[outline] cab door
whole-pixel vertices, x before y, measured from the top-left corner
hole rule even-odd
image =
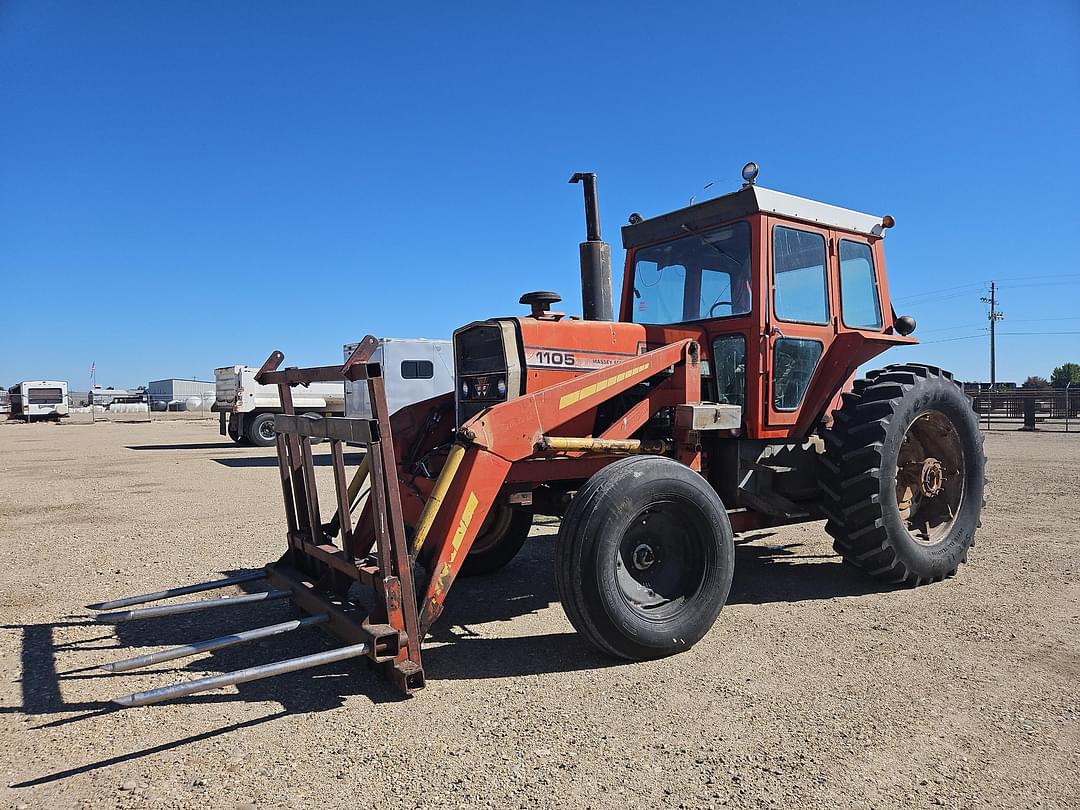
[[[768,217],[768,318],[762,341],[762,367],[767,370],[763,392],[766,423],[775,437],[798,422],[814,372],[837,334],[835,276],[832,270],[831,235],[828,230],[796,222]]]

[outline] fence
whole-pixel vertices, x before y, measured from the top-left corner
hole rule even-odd
[[[981,392],[972,395],[973,406],[979,417],[981,426],[987,430],[1032,430],[1080,433],[1080,387],[1071,390],[1055,389],[1019,389],[1006,392]]]
[[[135,401],[130,401],[133,397],[124,398],[124,401],[114,401],[106,405],[92,405],[70,408],[69,421],[74,423],[107,422],[135,422],[218,419],[218,415],[210,410],[215,400],[212,392],[208,395],[173,398],[151,394],[144,394]]]

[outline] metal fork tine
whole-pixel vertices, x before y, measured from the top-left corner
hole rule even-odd
[[[267,572],[261,570],[246,572],[218,580],[177,587],[152,593],[121,598],[86,606],[92,610],[109,610],[194,593],[211,590],[265,578]]]
[[[98,614],[94,617],[97,621],[107,623],[117,623],[146,618],[150,618],[206,610],[214,608],[236,606],[260,601],[287,598],[291,595],[289,590],[271,590],[268,591],[232,597],[152,607]]]
[[[247,641],[259,639],[322,623],[328,620],[328,613],[239,632],[224,636],[175,647],[166,650],[103,664],[102,668],[111,672],[124,672],[150,665],[224,648]]]
[[[226,686],[243,683],[357,657],[368,653],[368,643],[361,643],[332,650],[221,674],[118,697],[113,702],[124,707],[142,706]]]

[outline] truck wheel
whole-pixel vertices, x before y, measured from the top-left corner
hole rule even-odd
[[[833,429],[825,433],[826,453],[823,457],[823,510],[827,516],[826,530],[834,539],[834,548],[845,560],[883,582],[916,586],[953,575],[971,548],[983,505],[984,469],[983,437],[969,401],[950,373],[932,366],[905,364],[888,366],[858,381],[835,413]]]
[[[618,460],[593,475],[571,503],[560,527],[555,550],[556,581],[562,605],[575,629],[602,652],[632,661],[657,658],[687,650],[713,626],[729,594],[734,568],[734,538],[727,513],[718,495],[699,474],[669,457],[639,456]]]
[[[492,573],[501,569],[514,558],[525,542],[531,530],[533,516],[531,510],[518,506],[507,504],[496,504],[488,514],[461,568],[461,576],[472,576]]]
[[[248,440],[254,445],[262,447],[274,446],[276,441],[276,433],[274,429],[274,413],[260,413],[249,419],[246,432]]]

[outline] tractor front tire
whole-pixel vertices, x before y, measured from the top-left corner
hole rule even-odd
[[[533,516],[530,509],[503,503],[497,503],[491,509],[462,565],[461,576],[473,576],[491,574],[501,569],[513,559],[526,541],[531,530]]]
[[[675,460],[656,456],[636,456],[614,462],[593,475],[572,501],[560,526],[555,553],[556,581],[562,605],[573,626],[596,648],[612,656],[634,661],[665,657],[689,649],[713,626],[728,597],[734,570],[734,541],[729,519],[720,498],[701,475]]]
[[[936,367],[902,363],[868,373],[843,399],[842,407],[834,412],[834,427],[825,433],[826,452],[822,459],[823,510],[828,518],[825,530],[833,537],[835,550],[848,562],[882,582],[915,586],[953,576],[974,542],[983,503],[985,461],[982,434],[969,401],[951,374]]]

